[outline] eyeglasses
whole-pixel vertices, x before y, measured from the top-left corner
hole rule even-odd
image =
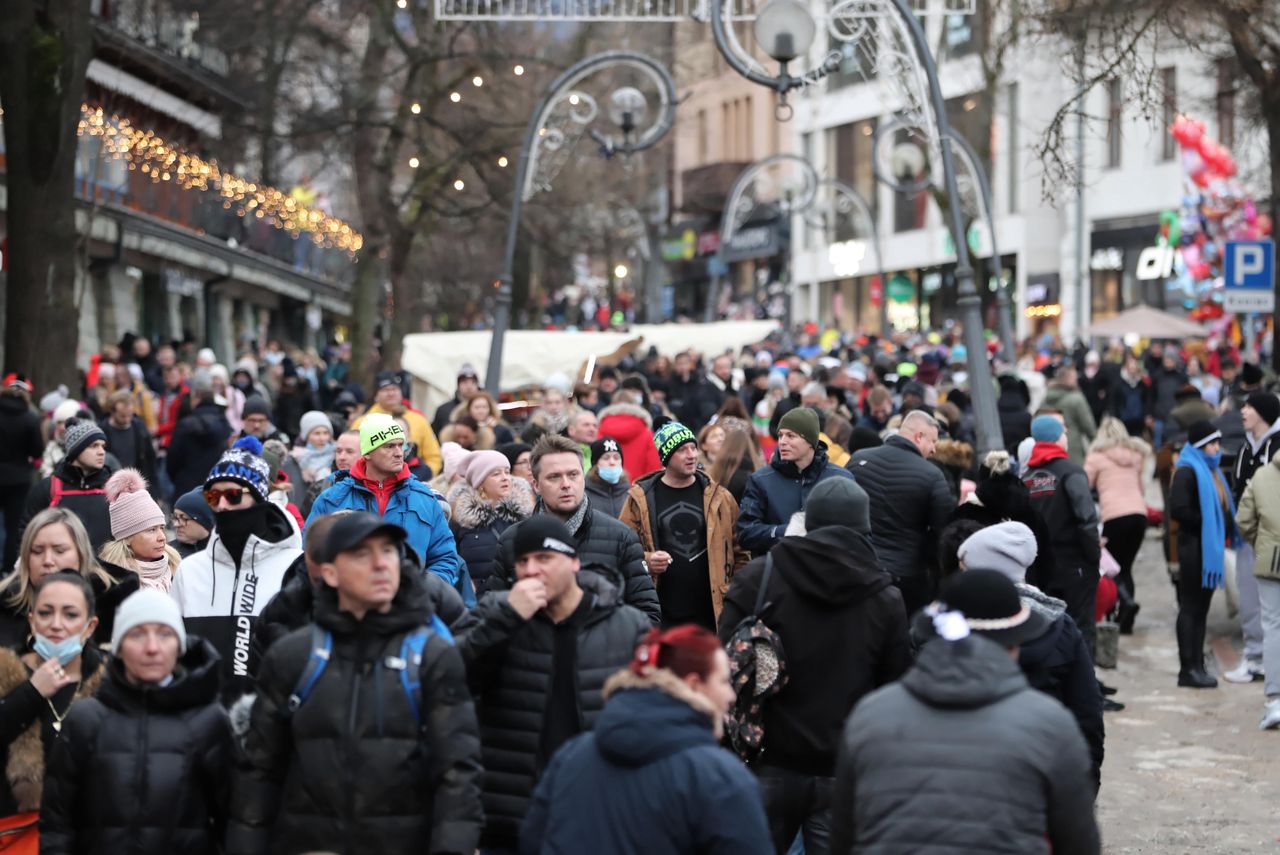
[[[225,499],[228,505],[237,506],[241,503],[243,496],[250,492],[249,488],[243,487],[234,487],[236,488],[214,489],[206,489],[203,494],[206,501],[211,507],[216,507],[221,499]]]
[[[175,512],[172,519],[174,527],[185,525],[192,520],[192,518],[179,512]]]

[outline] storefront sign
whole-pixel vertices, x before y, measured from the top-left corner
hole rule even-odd
[[[841,242],[832,243],[828,248],[828,258],[833,274],[840,278],[850,278],[859,275],[866,252],[866,245],[863,241],[850,240]]]
[[[707,256],[712,255],[717,252],[720,246],[720,237],[718,232],[714,231],[707,231],[698,235],[696,252],[698,256]]]
[[[1027,305],[1040,305],[1057,303],[1060,289],[1060,274],[1056,273],[1028,275],[1024,293],[1024,300]]]
[[[1167,279],[1172,276],[1176,252],[1175,248],[1167,246],[1152,246],[1146,248],[1139,254],[1136,267],[1135,276],[1139,281],[1146,281]]]
[[[665,239],[662,243],[662,256],[665,261],[686,261],[691,260],[697,256],[698,240],[697,233],[692,229],[686,229]]]
[[[889,279],[888,286],[888,294],[890,302],[903,303],[913,302],[915,295],[915,285],[910,279],[898,273]]]
[[[173,294],[185,297],[195,297],[203,292],[203,281],[173,268],[163,268],[162,277],[167,293]]]
[[[722,254],[725,261],[731,262],[775,256],[780,251],[781,245],[779,230],[776,223],[747,227],[737,231],[723,248]]]
[[[1123,251],[1117,247],[1096,248],[1091,256],[1090,269],[1096,271],[1120,271],[1124,268]]]

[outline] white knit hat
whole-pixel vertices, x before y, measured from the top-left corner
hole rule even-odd
[[[114,655],[118,655],[120,646],[124,637],[131,629],[140,625],[152,623],[166,625],[174,630],[179,640],[179,653],[185,653],[187,646],[187,635],[183,619],[177,604],[169,595],[152,588],[144,588],[126,598],[115,612],[111,643],[111,650]]]
[[[332,434],[333,430],[332,423],[326,414],[317,410],[313,410],[305,413],[301,416],[300,423],[300,438],[305,444],[312,430],[322,427],[329,429]]]

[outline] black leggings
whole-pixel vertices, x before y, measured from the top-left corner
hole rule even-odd
[[[1145,514],[1132,514],[1105,521],[1103,527],[1103,535],[1107,542],[1106,547],[1121,568],[1116,578],[1117,586],[1125,590],[1133,598],[1135,591],[1132,569],[1144,537],[1148,522]]]
[[[1177,583],[1178,607],[1176,629],[1180,660],[1182,670],[1203,669],[1207,619],[1215,588],[1203,588],[1200,572],[1190,573],[1184,564]],[[1179,554],[1183,555],[1183,548],[1187,541],[1179,541]],[[1200,545],[1196,541],[1193,545],[1198,551]],[[1193,562],[1193,566],[1198,566],[1199,562]]]

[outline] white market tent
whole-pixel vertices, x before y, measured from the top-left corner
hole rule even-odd
[[[590,357],[603,358],[639,338],[638,353],[652,346],[668,356],[691,347],[710,357],[761,341],[777,328],[777,321],[760,321],[725,321],[706,324],[636,325],[626,332],[588,332],[515,330],[507,333],[504,344],[502,383],[504,390],[542,384],[552,373],[561,372],[572,377]],[[403,339],[401,366],[414,377],[413,403],[428,413],[455,393],[457,369],[465,363],[472,364],[484,385],[492,334],[489,330],[410,334]]]
[[[1085,335],[1103,338],[1118,337],[1135,334],[1142,338],[1163,339],[1203,338],[1209,336],[1209,331],[1199,324],[1146,305],[1140,305],[1092,325],[1085,330]]]

